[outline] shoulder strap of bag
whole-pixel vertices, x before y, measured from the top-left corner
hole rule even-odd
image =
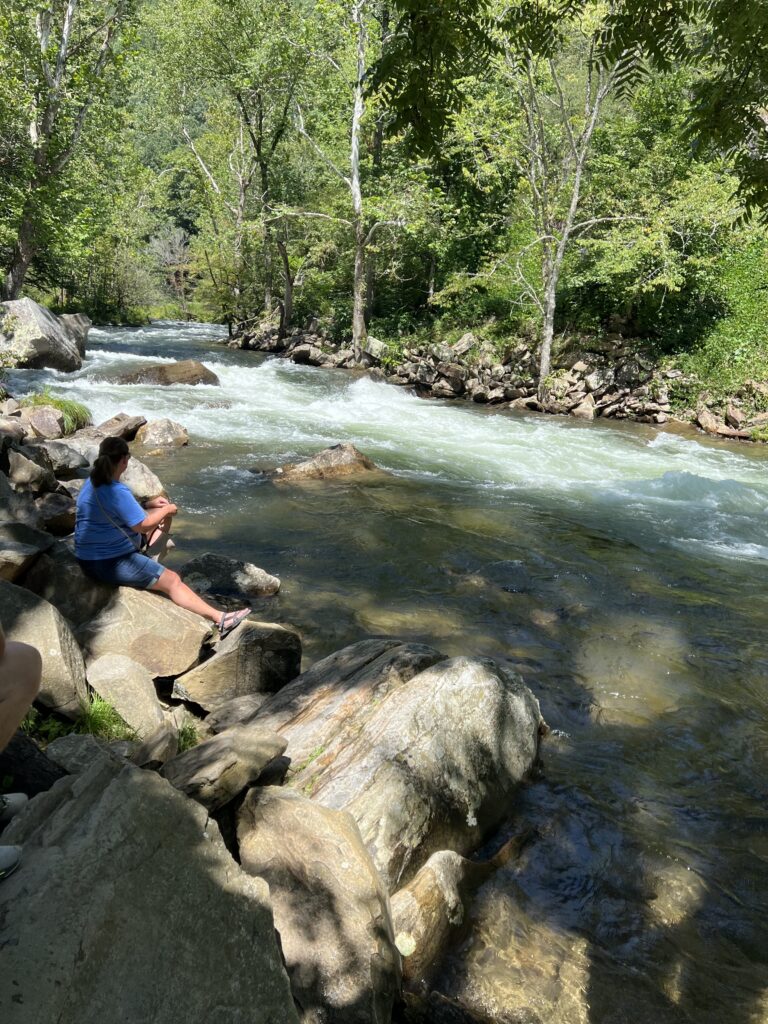
[[[127,537],[139,552],[142,546],[141,539],[137,543],[134,535],[128,531],[111,516],[101,501],[98,492],[98,488],[92,485],[92,489],[97,502],[101,510],[112,525]]]

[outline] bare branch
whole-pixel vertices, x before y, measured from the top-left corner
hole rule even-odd
[[[295,106],[297,117],[297,128],[301,136],[307,140],[307,141],[332,173],[343,181],[346,186],[351,190],[352,186],[352,182],[336,165],[325,153],[319,145],[312,138],[305,129],[302,111],[298,101]]]

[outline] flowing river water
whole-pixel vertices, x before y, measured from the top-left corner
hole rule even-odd
[[[43,384],[89,405],[96,423],[119,411],[178,420],[191,432],[189,448],[146,459],[180,507],[172,566],[207,549],[245,558],[282,577],[282,594],[255,609],[263,617],[294,624],[304,636],[305,664],[365,636],[384,634],[428,642],[448,654],[488,655],[518,670],[538,697],[552,733],[543,743],[543,770],[522,791],[502,832],[483,853],[492,854],[508,836],[529,829],[528,845],[477,892],[461,935],[440,966],[437,989],[506,1024],[606,1024],[678,1021],[725,1024],[768,1021],[768,513],[768,451],[634,424],[584,423],[419,398],[366,377],[315,369],[211,344],[224,333],[219,327],[160,324],[144,329],[93,329],[87,359],[80,372],[27,371],[11,374],[17,394]],[[388,473],[374,481],[281,488],[263,482],[249,470],[290,461],[340,441],[351,441]],[[107,379],[138,362],[198,357],[220,377],[221,387],[118,386]]]

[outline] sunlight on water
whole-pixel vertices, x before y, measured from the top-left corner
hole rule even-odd
[[[86,363],[78,373],[16,372],[10,383],[17,394],[44,385],[85,402],[97,422],[119,412],[178,420],[192,434],[189,448],[144,456],[180,506],[173,566],[206,549],[254,561],[283,579],[279,597],[257,602],[256,615],[299,628],[308,662],[367,635],[386,634],[431,643],[447,654],[488,655],[523,673],[553,731],[543,748],[544,775],[523,788],[495,845],[520,829],[534,836],[522,856],[494,874],[472,902],[467,931],[440,968],[440,990],[499,1022],[741,1024],[764,1020],[768,938],[768,855],[765,779],[768,775],[768,456],[764,447],[728,445],[684,430],[517,414],[467,404],[429,401],[362,376],[319,370],[210,344],[225,335],[220,327],[165,324],[134,330],[94,330]],[[292,488],[276,487],[250,472],[350,441],[386,471],[375,480]],[[115,385],[113,377],[144,363],[196,357],[220,377],[221,387]]]

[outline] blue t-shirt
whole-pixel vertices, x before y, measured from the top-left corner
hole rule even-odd
[[[119,482],[111,482],[94,489],[89,479],[82,488],[78,497],[75,536],[75,552],[77,559],[90,560],[114,558],[137,550],[141,537],[133,528],[143,521],[147,513],[137,501],[127,486]]]

